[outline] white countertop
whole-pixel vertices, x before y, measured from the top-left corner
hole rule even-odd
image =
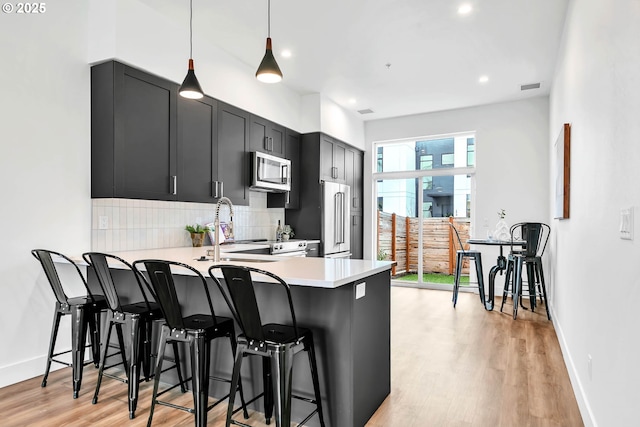
[[[224,258],[226,253],[229,260],[222,260],[219,264],[245,265],[261,269],[272,273],[280,277],[293,286],[306,286],[326,288],[335,288],[390,269],[396,263],[392,261],[338,259],[311,257],[291,257],[250,254],[233,254],[235,251],[257,249],[265,246],[257,243],[253,244],[221,245],[221,257]],[[206,254],[213,247],[209,246],[201,247],[186,247],[114,252],[111,253],[131,263],[137,260],[146,259],[159,259],[175,261],[190,265],[207,277],[209,268],[214,264]],[[73,257],[75,261],[83,262],[82,257]],[[202,261],[198,260],[203,254],[208,260]]]

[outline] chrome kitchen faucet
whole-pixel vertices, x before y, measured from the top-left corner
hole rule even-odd
[[[231,239],[234,237],[233,230],[233,205],[230,199],[224,196],[219,199],[217,203],[216,208],[214,223],[214,231],[215,241],[213,245],[214,247],[214,251],[213,262],[220,262],[220,223],[219,216],[220,208],[222,204],[226,204],[229,208],[230,214],[230,221],[228,227],[228,232]]]

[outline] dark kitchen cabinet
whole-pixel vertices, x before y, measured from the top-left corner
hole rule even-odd
[[[255,115],[251,115],[250,142],[250,151],[258,151],[280,157],[285,157],[285,128],[261,117]]]
[[[177,196],[179,201],[198,202],[215,202],[216,182],[218,178],[218,170],[217,113],[217,100],[207,97],[197,100],[178,97],[178,118],[177,122],[178,158]]]
[[[322,167],[328,161],[329,155],[325,160],[324,155],[330,153],[331,163],[333,164],[334,153],[341,153],[337,157],[342,157],[342,168],[344,175],[344,179],[351,187],[350,191],[359,201],[353,202],[353,196],[350,206],[359,203],[359,208],[351,208],[351,246],[352,258],[362,258],[363,253],[362,188],[363,180],[362,175],[363,153],[359,150],[324,134],[315,132],[302,135],[300,145],[299,208],[285,210],[285,223],[291,225],[296,232],[296,237],[312,240],[321,237],[321,188],[320,181],[337,181],[333,179],[323,179]]]
[[[250,113],[225,103],[219,101],[218,106],[218,173],[217,194],[228,197],[234,204],[249,205],[249,168],[250,164],[247,149],[249,140],[250,120]]]
[[[363,153],[359,150],[348,148],[346,151],[346,159],[345,163],[346,173],[346,183],[350,186],[351,192],[351,212],[362,212],[362,199],[363,177]]]
[[[342,183],[346,183],[346,150],[345,146],[336,140],[326,135],[320,135],[320,180]]]
[[[91,193],[93,198],[134,198],[158,200],[177,200],[177,148],[176,133],[177,85],[114,61],[91,67]]]
[[[352,211],[351,217],[351,221],[350,250],[352,254],[351,259],[363,259],[363,217],[362,212],[358,212],[354,213]]]
[[[267,208],[279,207],[283,207],[287,209],[298,209],[300,202],[300,176],[301,172],[300,155],[300,148],[301,138],[300,134],[290,129],[285,129],[285,148],[284,157],[291,161],[291,169],[290,173],[291,179],[291,191],[284,193],[268,193],[267,198]]]

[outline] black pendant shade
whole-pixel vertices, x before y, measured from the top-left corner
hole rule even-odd
[[[183,97],[191,99],[199,99],[203,97],[203,92],[201,87],[198,81],[194,71],[194,64],[193,59],[189,59],[189,63],[188,72],[179,90],[179,94]]]
[[[192,58],[192,45],[193,47],[192,26],[193,19],[192,6],[193,0],[190,0],[190,22],[189,26],[190,34],[190,58],[188,64],[188,72],[182,84],[179,89],[179,94],[183,97],[191,99],[198,99],[203,98],[204,94],[195,74],[194,67],[194,62]]]
[[[266,42],[266,52],[256,72],[256,77],[259,81],[267,83],[276,83],[282,81],[283,75],[276,61],[272,51],[272,41],[270,35],[270,0],[268,0],[268,34]]]
[[[270,37],[268,37],[266,43],[266,51],[264,56],[260,64],[256,73],[257,79],[263,82],[268,83],[275,83],[281,81],[283,76],[281,71],[276,61],[272,51],[272,42]]]

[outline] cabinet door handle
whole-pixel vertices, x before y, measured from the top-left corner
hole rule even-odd
[[[172,178],[173,186],[172,195],[177,195],[177,176],[173,175]]]
[[[221,181],[219,184],[220,184],[220,197],[224,197],[224,182]]]
[[[290,202],[290,191],[287,191],[286,194],[286,204],[289,204]]]
[[[358,199],[357,197],[353,197],[353,207],[356,208],[358,207]]]
[[[274,152],[274,144],[273,137],[268,138],[270,139],[270,151]]]
[[[335,167],[332,167],[331,170],[331,175],[333,179],[337,179],[338,175],[337,170],[339,168]]]
[[[353,218],[352,223],[354,226],[357,225],[358,225],[358,221],[357,219],[358,217],[354,215],[352,218]]]
[[[213,181],[213,187],[215,190],[213,196],[215,198],[219,198],[219,181]]]
[[[270,151],[269,148],[269,138],[270,137],[266,136],[264,138],[264,148],[266,151]]]

